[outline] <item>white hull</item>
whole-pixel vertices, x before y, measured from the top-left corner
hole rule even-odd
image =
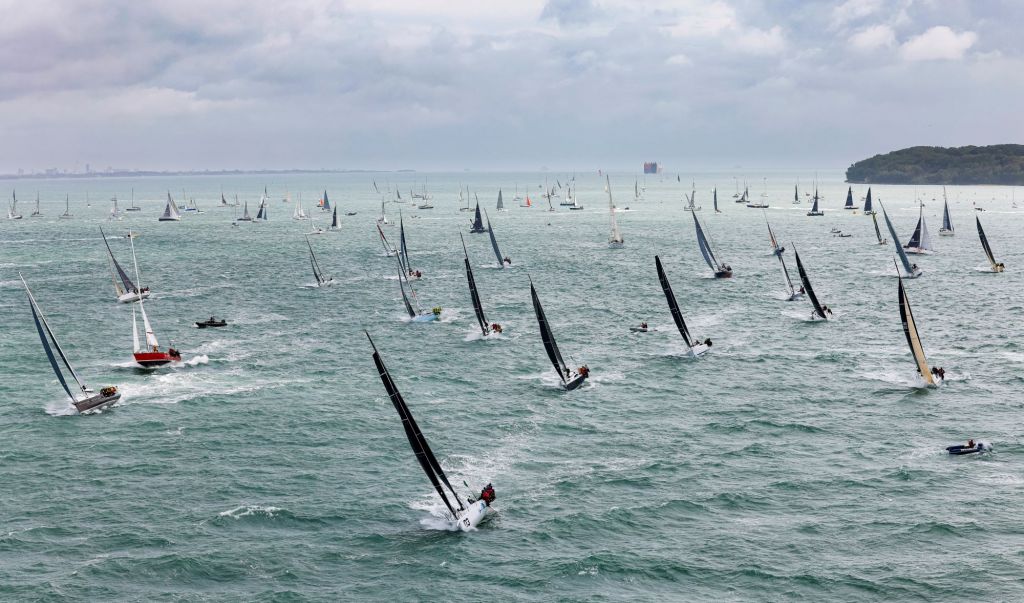
[[[480,522],[485,519],[489,511],[489,506],[484,502],[479,500],[468,505],[465,510],[460,513],[457,519],[459,527],[462,531],[468,531],[476,529]]]
[[[921,269],[918,269],[913,272],[909,274],[904,274],[901,278],[908,279],[914,279],[919,277],[922,276],[923,272]]]
[[[798,292],[794,292],[794,293],[790,295],[786,301],[797,301],[803,299],[804,295],[804,294]]]
[[[955,234],[956,233],[952,230],[948,230],[940,229],[939,231],[939,235],[942,236],[954,236]]]
[[[904,248],[905,253],[909,255],[928,255],[933,254],[931,250],[920,248],[915,247],[911,248]]]
[[[145,291],[140,293],[130,292],[118,296],[118,303],[131,303],[139,301],[141,297],[141,299],[147,299],[151,296],[149,291]]]
[[[624,242],[609,242],[608,247],[612,249],[620,249],[624,248]]]
[[[704,344],[698,344],[693,346],[688,349],[688,354],[691,358],[695,358],[699,357],[708,351],[708,346]]]

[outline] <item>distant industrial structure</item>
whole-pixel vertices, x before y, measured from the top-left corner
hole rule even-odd
[[[643,165],[644,174],[657,174],[661,172],[661,168],[657,162],[645,162]]]

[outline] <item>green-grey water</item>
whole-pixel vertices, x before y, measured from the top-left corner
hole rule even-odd
[[[1005,187],[949,187],[956,237],[939,237],[942,191],[936,187],[874,186],[905,240],[917,219],[915,196],[921,197],[937,253],[916,259],[926,274],[906,284],[929,362],[946,368],[947,382],[938,389],[920,389],[899,319],[892,246],[876,246],[870,217],[840,210],[846,189],[837,173],[823,178],[825,217],[806,217],[810,202],[790,204],[796,173],[767,173],[772,206],[766,213],[781,243],[799,250],[819,297],[835,311],[835,321],[810,324],[808,301],[787,303],[761,211],[733,203],[733,173],[697,174],[699,213],[736,278],[715,281],[699,256],[691,217],[680,200],[690,178],[647,176],[644,200],[633,200],[633,175],[611,175],[626,248],[608,249],[608,205],[597,173],[576,175],[584,211],[547,211],[539,189],[543,174],[426,174],[435,209],[389,204],[391,219],[404,215],[413,267],[425,273],[414,285],[425,307],[443,306],[441,322],[413,325],[404,320],[393,258],[384,257],[374,225],[380,203],[371,183],[420,189],[423,174],[345,174],[36,181],[16,181],[23,221],[0,220],[0,337],[2,341],[0,599],[66,601],[546,600],[1018,600],[1024,597],[1020,473],[1022,229],[1024,218]],[[476,488],[491,480],[497,489],[496,513],[474,533],[450,532],[377,377],[362,329],[368,329],[449,476]],[[145,306],[161,343],[182,349],[185,364],[149,373],[132,368],[130,306],[116,303],[99,227],[113,236],[133,229],[143,283],[155,291]],[[125,395],[116,407],[86,417],[71,413],[40,346],[17,272],[21,270],[74,364],[90,386],[118,385]],[[465,235],[487,317],[506,326],[500,339],[477,338],[457,233],[468,230],[469,213],[457,211],[460,183],[478,193],[513,268],[496,271],[486,235]],[[309,237],[335,287],[314,291],[303,234],[310,226],[289,218],[299,192],[308,210],[324,188],[343,211],[341,231]],[[564,355],[593,369],[587,386],[563,393],[543,351],[530,302],[528,276],[537,288]],[[715,344],[700,361],[686,359],[656,278],[653,255],[660,254],[691,330]],[[265,185],[271,190],[270,222],[232,227],[233,209],[216,207],[221,189],[255,206]],[[175,223],[157,223],[168,188],[181,201],[181,188],[205,210]],[[943,448],[973,436],[993,443],[994,454],[949,458]],[[976,212],[1006,273],[989,275],[974,224]],[[142,211],[107,220],[112,194],[126,207],[132,188]],[[228,318],[228,328],[199,330],[191,324],[212,314]],[[516,184],[537,206],[526,210],[511,199]],[[112,238],[113,252],[130,265],[128,241]],[[627,330],[643,319],[659,331],[640,335]],[[711,213],[710,188],[716,184],[723,214]],[[37,187],[44,218],[29,218]],[[74,220],[58,220],[68,193]],[[499,186],[509,212],[493,211]],[[854,236],[833,238],[832,226]]]

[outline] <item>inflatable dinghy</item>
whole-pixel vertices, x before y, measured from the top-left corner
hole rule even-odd
[[[989,451],[991,451],[991,445],[984,442],[979,441],[972,448],[965,445],[957,445],[946,447],[946,449],[950,455],[964,455]]]

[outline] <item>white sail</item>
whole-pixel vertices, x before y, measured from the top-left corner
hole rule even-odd
[[[301,205],[301,193],[300,193],[297,200],[296,205],[293,212],[293,219],[298,220],[304,220],[308,219],[308,217]]]
[[[153,350],[160,346],[146,314],[142,300],[140,298],[139,303],[139,307],[143,320],[146,340],[149,350]]]
[[[133,304],[132,309],[132,313],[133,319],[132,323],[133,343],[133,353],[138,353],[142,352],[140,346],[140,342],[137,327],[136,312]]]
[[[615,212],[616,209],[614,204],[610,187],[610,180],[606,174],[606,191],[608,194],[610,214],[611,229],[611,233],[609,241],[609,245],[620,246],[624,245],[624,240],[618,227]]]
[[[167,197],[167,204],[164,212],[158,221],[178,221],[181,219],[181,215],[168,190]]]

